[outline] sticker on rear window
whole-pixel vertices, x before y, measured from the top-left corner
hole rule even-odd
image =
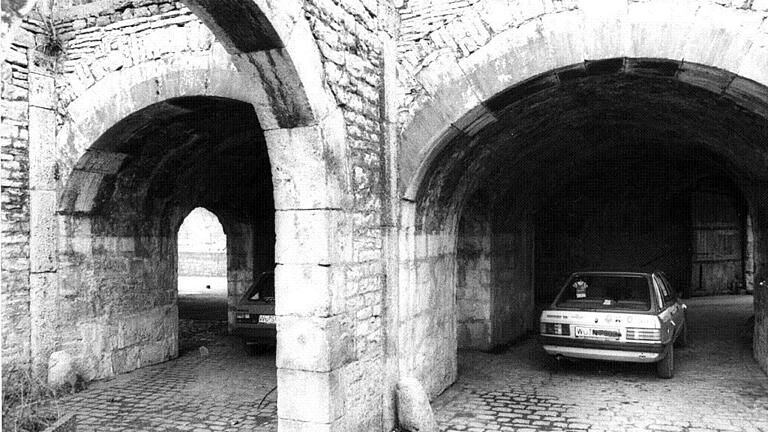
[[[582,280],[577,280],[579,281],[574,282],[572,286],[575,288],[576,292],[576,298],[578,299],[582,298],[586,298],[587,294],[586,291],[588,287],[587,283]]]

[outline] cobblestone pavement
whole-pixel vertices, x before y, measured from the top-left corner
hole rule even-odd
[[[459,381],[432,402],[442,431],[524,431],[547,430],[634,431],[768,431],[768,379],[751,357],[751,337],[748,321],[752,313],[752,296],[724,296],[689,300],[690,343],[688,348],[676,350],[676,376],[667,381],[656,377],[654,365],[587,361],[558,365],[547,357],[532,338],[496,355],[461,351],[459,361]]]
[[[748,318],[751,314],[751,297],[730,296],[689,300],[690,346],[676,351],[676,376],[670,380],[657,379],[653,365],[594,362],[564,363],[558,367],[546,357],[533,339],[526,340],[500,354],[460,352],[459,381],[432,403],[442,431],[531,431],[535,430],[646,431],[768,431],[768,378],[751,358]],[[181,356],[176,360],[132,372],[108,381],[91,384],[88,389],[62,400],[61,412],[77,412],[81,431],[276,431],[276,392],[271,393],[259,408],[259,402],[275,385],[274,352],[249,357],[237,339],[225,337],[225,326],[182,320]],[[203,357],[198,348],[203,345],[210,351]]]
[[[219,324],[181,320],[180,358],[122,375],[112,380],[91,384],[87,390],[60,400],[60,412],[78,414],[78,431],[276,431],[276,390],[268,395],[260,405],[261,400],[276,384],[274,350],[249,357],[238,339],[225,336],[226,324]],[[209,350],[207,355],[201,355],[200,345]]]

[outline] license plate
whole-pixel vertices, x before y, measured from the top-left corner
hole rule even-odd
[[[276,322],[276,316],[274,315],[259,315],[259,323],[271,324],[275,324]]]
[[[594,338],[607,339],[619,339],[621,336],[621,332],[616,329],[593,328],[587,327],[575,327],[575,336],[578,337]]]

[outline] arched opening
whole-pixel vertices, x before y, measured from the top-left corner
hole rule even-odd
[[[191,211],[184,219],[178,231],[178,286],[179,294],[201,294],[207,292],[214,295],[222,295],[226,299],[226,236],[221,225],[215,215],[200,207]]]
[[[406,371],[422,379],[433,396],[452,382],[461,366],[455,361],[456,348],[489,350],[522,340],[537,330],[537,304],[549,302],[565,276],[584,267],[662,269],[685,295],[748,291],[765,271],[765,222],[755,222],[766,210],[765,189],[766,161],[768,130],[757,91],[732,94],[736,89],[713,92],[713,80],[734,82],[735,76],[722,70],[664,60],[619,58],[581,63],[540,75],[500,92],[451,125],[436,142],[408,190],[404,224],[410,257],[402,269],[408,279],[407,308],[401,307],[401,324],[417,343],[400,346],[407,357]],[[733,319],[731,326],[741,326],[747,316]],[[761,88],[755,82],[743,88]]]
[[[221,251],[220,240],[215,249],[225,254],[226,274],[225,293],[227,300],[223,310],[230,329],[235,321],[234,306],[259,273],[274,270],[275,216],[271,167],[265,138],[251,104],[218,97],[191,96],[171,99],[151,105],[128,116],[106,131],[85,153],[76,164],[61,198],[60,212],[66,233],[60,255],[62,286],[71,291],[72,301],[69,307],[78,309],[64,338],[82,355],[84,378],[106,377],[178,356],[178,322],[177,277],[181,275],[177,260],[185,255],[178,249],[187,242],[184,236],[177,236],[186,217],[196,208],[206,208],[210,223],[219,224],[226,238],[226,251]],[[216,253],[203,257],[203,261],[216,260]]]
[[[177,238],[178,252],[177,256],[179,329],[179,354],[200,347],[204,342],[203,337],[206,333],[212,335],[227,334],[228,309],[226,236],[216,216],[202,207],[198,207],[190,212],[184,219],[178,231]]]

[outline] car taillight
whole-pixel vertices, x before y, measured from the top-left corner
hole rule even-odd
[[[243,324],[252,323],[258,323],[258,319],[259,315],[255,314],[241,312],[237,312],[236,315],[236,322],[239,323],[245,323]]]
[[[570,325],[566,324],[554,323],[541,323],[540,328],[540,334],[565,335],[570,335]]]
[[[660,329],[634,328],[626,328],[626,340],[651,341],[661,341],[661,336]]]

